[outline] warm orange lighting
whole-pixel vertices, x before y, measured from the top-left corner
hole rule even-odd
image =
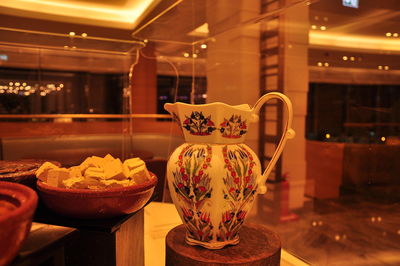
[[[355,61],[355,57],[353,56],[351,56],[350,59],[351,61]]]
[[[201,46],[199,46],[203,49],[206,49],[207,48],[207,44],[201,44]]]
[[[327,29],[327,27],[326,26],[322,26],[319,28],[323,31]]]
[[[347,35],[338,33],[334,33],[317,31],[309,31],[309,41],[311,45],[348,48],[376,50],[400,51],[400,46],[397,39],[389,39],[384,37],[380,38],[375,38],[367,36],[359,35]]]
[[[77,34],[74,32],[69,32],[70,37],[71,36],[75,36]]]
[[[381,136],[381,141],[384,142],[385,142],[386,138],[383,136],[382,138]]]
[[[87,24],[99,26],[118,27],[116,28],[132,29],[139,23],[143,16],[147,14],[160,0],[135,0],[113,1],[82,1],[60,0],[2,0],[0,3],[0,8],[6,8],[24,12],[26,16],[40,19],[49,18],[56,20],[81,24]],[[115,4],[111,2],[119,2],[119,4]]]
[[[346,60],[347,62],[348,58],[347,56],[343,56],[342,58],[345,62]]]
[[[384,66],[384,70],[389,70],[389,66]]]
[[[197,58],[199,56],[197,54],[193,54],[192,56],[193,58]]]
[[[318,62],[317,65],[319,66],[323,66],[323,63],[322,62]]]
[[[387,32],[386,35],[386,37],[391,37],[392,35],[392,33],[391,32]]]
[[[329,63],[327,62],[325,62],[324,65],[325,67],[329,67]]]
[[[393,37],[397,37],[396,38],[400,35],[397,33],[393,33]]]
[[[312,30],[313,29],[317,29],[317,26],[315,25],[311,25]]]
[[[325,136],[326,139],[330,139],[331,137],[332,136],[328,133],[326,133]]]
[[[184,53],[183,54],[184,57],[189,57],[190,55],[190,54],[186,52]]]
[[[380,70],[384,69],[383,68],[383,66],[379,65],[378,68]]]
[[[85,38],[89,35],[86,33],[82,33],[81,36]]]

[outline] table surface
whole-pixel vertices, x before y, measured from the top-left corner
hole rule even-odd
[[[70,240],[79,235],[78,230],[74,228],[59,226],[37,223],[33,222],[29,235],[19,252],[17,256],[11,264],[16,266],[19,265],[36,265],[42,263],[41,259],[45,256],[52,256],[50,255],[58,250],[56,249],[62,248],[66,242]]]

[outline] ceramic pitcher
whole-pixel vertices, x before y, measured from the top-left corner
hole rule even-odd
[[[172,153],[167,163],[167,179],[172,199],[182,220],[186,227],[186,243],[193,245],[199,245],[209,249],[219,249],[227,245],[236,245],[239,241],[239,230],[252,206],[257,193],[262,194],[266,192],[266,180],[282,151],[287,139],[294,138],[295,132],[291,127],[293,112],[290,100],[284,94],[273,92],[263,95],[252,108],[247,104],[232,106],[218,102],[200,105],[192,105],[178,102],[173,104],[167,103],[164,107],[179,124],[184,134],[185,142]],[[282,137],[272,158],[264,173],[261,172],[261,165],[257,156],[244,142],[250,123],[258,121],[258,112],[262,105],[270,99],[279,99],[285,103],[287,118]]]

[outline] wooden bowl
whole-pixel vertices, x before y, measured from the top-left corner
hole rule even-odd
[[[148,201],[152,195],[157,182],[157,177],[151,172],[151,179],[143,183],[131,186],[97,190],[83,189],[75,189],[61,188],[49,186],[39,180],[37,182],[37,189],[40,197],[47,208],[61,215],[74,218],[83,219],[88,219],[109,218],[123,215],[135,212],[142,208]]]
[[[33,215],[36,209],[38,198],[36,193],[28,187],[20,184],[0,181],[0,265],[7,265],[16,255],[27,236],[31,227]]]

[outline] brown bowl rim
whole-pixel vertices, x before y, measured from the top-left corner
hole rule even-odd
[[[36,209],[38,198],[36,192],[32,189],[24,185],[16,183],[5,181],[0,181],[0,190],[1,192],[5,189],[10,191],[10,194],[2,194],[16,199],[20,204],[16,209],[6,213],[0,216],[0,223],[7,220],[14,218],[25,218],[27,213],[30,213],[31,209]],[[22,193],[26,194],[26,201],[20,201],[22,200],[13,196],[12,191],[17,191],[22,191]]]
[[[158,180],[157,176],[153,173],[149,172],[151,176],[151,179],[143,183],[130,186],[104,189],[84,189],[66,188],[62,188],[50,186],[46,184],[39,180],[37,180],[37,187],[40,192],[56,194],[61,193],[65,196],[66,195],[76,196],[81,195],[91,196],[98,197],[104,197],[118,195],[125,192],[129,194],[134,194],[146,191],[156,186]]]

